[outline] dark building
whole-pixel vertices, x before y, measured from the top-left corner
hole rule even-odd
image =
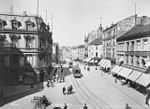
[[[42,83],[46,78],[49,73],[50,68],[51,66],[52,44],[52,34],[50,31],[49,25],[46,25],[43,20],[42,17],[29,15],[18,15],[0,14],[0,99],[1,97],[3,102],[5,99],[15,95],[29,91],[35,90],[35,88],[42,88]]]

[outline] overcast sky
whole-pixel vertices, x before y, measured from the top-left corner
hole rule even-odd
[[[48,21],[51,25],[51,19],[53,15],[53,36],[54,42],[58,42],[61,45],[71,45],[69,46],[83,44],[85,34],[95,29],[97,29],[100,23],[100,17],[102,17],[101,21],[104,28],[105,27],[117,22],[118,21],[134,14],[135,14],[135,1],[136,1],[136,9],[138,16],[144,16],[142,15],[150,16],[150,0],[44,0],[39,0],[39,13],[43,18],[46,22],[46,9],[47,11],[47,23]],[[37,0],[4,0],[0,0],[0,13],[9,13],[10,11],[11,1],[12,1],[13,7],[13,13],[20,14],[22,14],[24,10],[25,11],[32,14],[36,14],[37,8]]]

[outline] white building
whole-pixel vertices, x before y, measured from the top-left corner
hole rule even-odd
[[[85,48],[84,50],[84,45],[80,45],[77,49],[78,49],[78,58],[81,60],[85,59],[84,58]]]
[[[102,56],[103,51],[102,42],[102,38],[98,38],[94,40],[88,44],[88,58],[92,58],[97,57],[101,58]]]

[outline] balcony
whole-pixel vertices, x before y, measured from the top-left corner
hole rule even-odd
[[[12,54],[16,53],[19,53],[18,50],[23,53],[50,53],[50,51],[45,48],[18,48],[11,44],[7,44],[7,45],[0,46],[0,52],[3,53],[9,52],[10,53],[14,53]]]
[[[125,55],[129,55],[142,56],[150,56],[150,51],[117,51],[117,53],[124,53]]]

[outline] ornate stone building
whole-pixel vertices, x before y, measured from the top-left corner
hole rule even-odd
[[[0,88],[0,91],[5,92],[6,86],[10,86],[15,85],[15,86],[20,85],[24,85],[40,83],[40,82],[44,81],[45,77],[49,74],[51,65],[52,45],[52,32],[50,32],[50,30],[49,25],[46,25],[43,20],[42,17],[37,16],[23,15],[18,15],[0,14],[0,86],[5,86],[4,89]],[[7,96],[7,93],[3,95]]]

